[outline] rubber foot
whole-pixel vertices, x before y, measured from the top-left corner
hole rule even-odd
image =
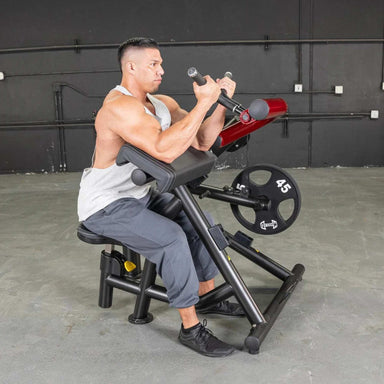
[[[250,354],[258,354],[260,350],[260,343],[258,337],[248,336],[245,340],[244,344]]]
[[[130,323],[135,324],[145,324],[150,322],[153,320],[153,316],[152,314],[148,312],[146,317],[142,318],[136,318],[134,315],[134,314],[129,315],[128,320]]]

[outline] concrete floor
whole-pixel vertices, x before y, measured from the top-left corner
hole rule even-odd
[[[303,280],[289,301],[263,344],[259,355],[251,355],[241,350],[224,359],[214,359],[201,356],[180,345],[177,340],[180,322],[177,312],[161,302],[153,301],[150,309],[156,319],[148,325],[134,326],[126,321],[133,309],[135,296],[116,290],[112,309],[102,309],[97,306],[99,277],[99,254],[101,247],[81,243],[76,236],[76,200],[80,174],[18,175],[1,175],[0,182],[0,384],[121,383],[135,382],[152,383],[327,383],[384,383],[384,168],[333,168],[329,169],[290,169],[300,187],[303,200],[301,213],[295,224],[285,232],[274,236],[255,236],[254,246],[290,269],[297,263],[305,264],[306,270]],[[245,259],[232,253],[234,262],[250,288],[267,288],[255,298],[264,306],[271,297],[271,288],[279,286],[279,281]],[[241,349],[250,327],[247,320],[207,317],[209,327],[220,337]],[[226,203],[206,199],[201,202],[230,233],[241,229]],[[206,183],[218,186],[231,183],[238,171],[227,170],[213,173]]]

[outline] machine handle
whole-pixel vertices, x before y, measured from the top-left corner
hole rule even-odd
[[[253,120],[251,119],[260,121],[268,118],[277,117],[285,114],[287,110],[287,106],[284,100],[280,99],[257,99],[252,102],[248,109],[246,109],[237,101],[227,96],[225,90],[222,90],[217,102],[234,113],[240,116],[240,120],[244,123],[248,123]],[[199,73],[195,67],[190,67],[188,70],[188,76],[192,78],[199,86],[206,84],[206,79]],[[225,72],[224,76],[232,78],[232,72]]]
[[[218,137],[213,147],[223,147],[247,135],[257,129],[269,123],[278,117],[284,115],[287,111],[287,105],[285,101],[279,98],[271,99],[257,99],[252,102],[248,109],[245,109],[240,103],[229,97],[223,89],[217,102],[239,116],[239,122],[232,125],[221,132]],[[188,68],[188,75],[199,85],[203,85],[206,83],[206,79],[199,73],[195,67]],[[226,72],[224,76],[232,78],[232,74],[230,72]]]
[[[219,97],[217,102],[222,105],[226,108],[239,115],[246,109],[238,102],[227,96],[225,90],[223,90]],[[195,67],[190,67],[187,72],[188,76],[192,78],[199,86],[206,84],[206,79],[199,73]],[[232,78],[232,72],[225,72],[224,76]]]
[[[205,85],[207,81],[197,70],[195,67],[190,67],[187,72],[189,77],[190,77],[200,86]]]
[[[233,76],[231,72],[227,71],[226,73],[225,71],[224,77],[229,77],[227,78],[232,79],[232,75]],[[222,89],[222,93],[226,95],[227,95],[227,93],[225,89]]]
[[[200,86],[206,84],[206,79],[202,76],[201,72],[200,74],[195,67],[190,67],[187,72],[189,77],[190,77]],[[233,76],[231,72],[227,71],[226,73],[225,71],[224,77],[228,77],[228,78],[232,79]]]

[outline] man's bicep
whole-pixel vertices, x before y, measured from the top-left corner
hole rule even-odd
[[[158,121],[153,117],[146,113],[143,107],[139,105],[139,106],[133,104],[124,108],[118,108],[111,110],[111,120],[108,125],[109,125],[111,130],[118,135],[125,141],[150,153],[155,145],[158,135],[161,131],[161,127]]]

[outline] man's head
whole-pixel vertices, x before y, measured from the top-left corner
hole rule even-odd
[[[120,45],[118,52],[118,59],[123,76],[133,76],[137,82],[144,83],[149,87],[148,92],[156,91],[161,82],[161,78],[164,72],[161,66],[162,62],[158,43],[154,40],[150,38],[135,37],[129,39]],[[153,82],[153,85],[148,83]]]
[[[126,53],[130,51],[140,50],[144,48],[151,48],[159,50],[159,48],[158,44],[155,40],[151,38],[138,37],[134,37],[127,40],[120,45],[118,49],[118,59],[120,66],[121,71],[123,68],[122,61],[124,58]]]

